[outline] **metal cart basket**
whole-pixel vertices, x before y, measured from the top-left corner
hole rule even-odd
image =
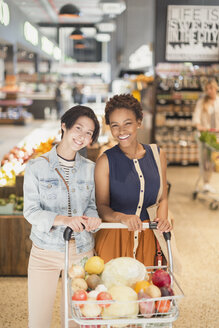
[[[209,202],[209,208],[212,210],[217,210],[219,206],[219,191],[211,192],[204,189],[203,186],[206,179],[210,179],[211,174],[215,171],[219,172],[219,166],[216,165],[216,160],[219,165],[219,150],[211,146],[208,143],[200,141],[198,133],[196,136],[196,140],[198,144],[199,150],[199,175],[195,184],[193,195],[193,199],[199,198],[200,200],[204,200]],[[213,134],[217,136],[218,140],[219,133],[214,131]],[[207,132],[210,133],[212,132]]]
[[[180,299],[184,296],[182,291],[173,274],[173,265],[170,238],[171,240],[171,232],[164,233],[164,237],[167,243],[169,262],[169,266],[158,266],[146,267],[149,277],[156,269],[161,268],[167,271],[171,278],[171,287],[174,293],[174,296],[169,296],[154,298],[143,299],[135,301],[124,301],[104,300],[98,301],[93,299],[84,301],[72,301],[72,297],[73,293],[71,287],[71,280],[68,275],[68,243],[71,238],[72,231],[71,228],[67,227],[64,233],[65,245],[65,269],[64,273],[65,311],[65,328],[69,328],[69,321],[74,320],[80,327],[85,328],[117,327],[124,327],[128,326],[133,327],[159,327],[168,328],[172,327],[172,323],[176,320],[179,314],[178,303]],[[147,303],[146,306],[151,306],[151,311],[149,315],[145,315],[139,314],[135,317],[119,316],[121,317],[84,317],[81,312],[81,307],[86,303],[84,302],[94,304],[109,305],[117,303],[119,307],[130,306],[142,303]],[[127,226],[119,223],[102,223],[99,228],[102,229],[106,229],[127,228]],[[148,223],[143,223],[143,228],[156,229],[157,223],[155,222]],[[69,314],[69,303],[71,309]]]

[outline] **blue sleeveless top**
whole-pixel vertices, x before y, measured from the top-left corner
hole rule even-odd
[[[110,192],[110,207],[115,211],[121,212],[125,214],[137,214],[136,211],[138,210],[142,221],[150,219],[149,218],[146,208],[156,203],[158,193],[160,186],[160,178],[157,166],[151,147],[148,145],[143,145],[146,151],[144,157],[140,159],[129,159],[121,150],[118,145],[104,152],[108,156],[109,168]]]

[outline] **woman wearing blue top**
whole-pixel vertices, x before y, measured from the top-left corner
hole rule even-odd
[[[155,237],[153,231],[142,229],[142,222],[150,219],[158,221],[158,230],[162,232],[171,230],[171,225],[168,220],[168,213],[166,173],[166,162],[164,152],[155,145],[144,145],[139,143],[137,139],[137,129],[140,128],[143,116],[141,105],[132,95],[116,95],[107,102],[105,110],[105,119],[110,128],[112,135],[118,144],[101,155],[97,161],[95,171],[96,201],[99,214],[104,221],[111,222],[119,222],[127,225],[128,229],[114,230],[102,230],[97,233],[95,247],[97,254],[107,261],[120,256],[127,256],[134,257],[143,263],[148,266],[154,264],[155,249]]]
[[[53,147],[51,151],[38,158],[29,161],[25,170],[24,187],[24,216],[32,225],[30,238],[33,243],[30,255],[28,270],[28,294],[29,328],[46,328],[50,326],[57,285],[60,274],[64,268],[64,245],[63,233],[67,225],[72,228],[74,237],[69,244],[69,264],[80,262],[83,257],[93,256],[94,238],[91,232],[97,228],[101,222],[96,209],[94,179],[94,163],[82,157],[77,151],[92,143],[97,139],[99,132],[99,123],[91,108],[83,106],[75,106],[70,109],[62,116],[61,121],[62,138],[58,146]],[[62,314],[62,327],[64,323]]]

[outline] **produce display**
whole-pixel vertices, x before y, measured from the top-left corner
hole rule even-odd
[[[15,185],[16,179],[16,175],[17,175],[24,171],[24,167],[26,162],[30,159],[33,152],[33,150],[28,150],[24,147],[18,147],[16,146],[11,149],[9,153],[5,154],[2,160],[1,159],[0,176],[0,187],[5,186],[11,186]]]
[[[0,198],[0,214],[9,214],[13,213],[18,212],[22,213],[23,209],[23,197],[21,196],[19,197],[14,194],[10,194],[8,198]]]
[[[16,146],[11,149],[9,153],[5,154],[1,161],[0,174],[0,187],[9,186],[14,186],[16,182],[16,175],[24,173],[26,163],[32,158],[35,158],[51,150],[54,142],[55,138],[49,138],[46,142],[42,142],[34,147],[29,149],[27,146],[18,147]]]
[[[135,259],[127,257],[120,257],[112,260],[105,264],[103,260],[98,256],[93,256],[85,261],[84,265],[80,264],[73,264],[69,269],[69,276],[71,280],[72,301],[73,311],[76,311],[76,316],[80,313],[80,318],[94,319],[96,318],[109,320],[121,318],[150,318],[154,316],[167,314],[171,308],[174,292],[171,286],[171,278],[169,273],[163,269],[157,269],[153,272],[149,273],[143,264]]]
[[[213,132],[206,131],[202,131],[200,136],[199,139],[201,142],[205,143],[213,149],[210,150],[209,148],[208,156],[210,160],[214,163],[215,171],[218,172],[219,172],[219,141],[217,137],[218,134]]]
[[[205,142],[206,143],[210,146],[216,150],[219,150],[219,141],[218,143],[216,133],[208,132],[209,131],[205,131],[201,132],[200,138],[199,138],[201,142]]]

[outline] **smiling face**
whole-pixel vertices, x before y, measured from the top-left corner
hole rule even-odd
[[[110,113],[109,119],[111,132],[113,137],[115,138],[122,147],[128,147],[130,146],[137,141],[137,129],[141,124],[141,120],[137,120],[136,117],[135,113],[131,110],[124,108],[119,108]]]
[[[62,123],[62,128],[64,132],[63,139],[62,139],[66,146],[73,151],[77,151],[85,147],[91,143],[92,141],[92,137],[94,132],[95,126],[93,120],[86,116],[81,116],[76,120],[74,124],[70,129],[66,129],[66,127],[64,123]]]

